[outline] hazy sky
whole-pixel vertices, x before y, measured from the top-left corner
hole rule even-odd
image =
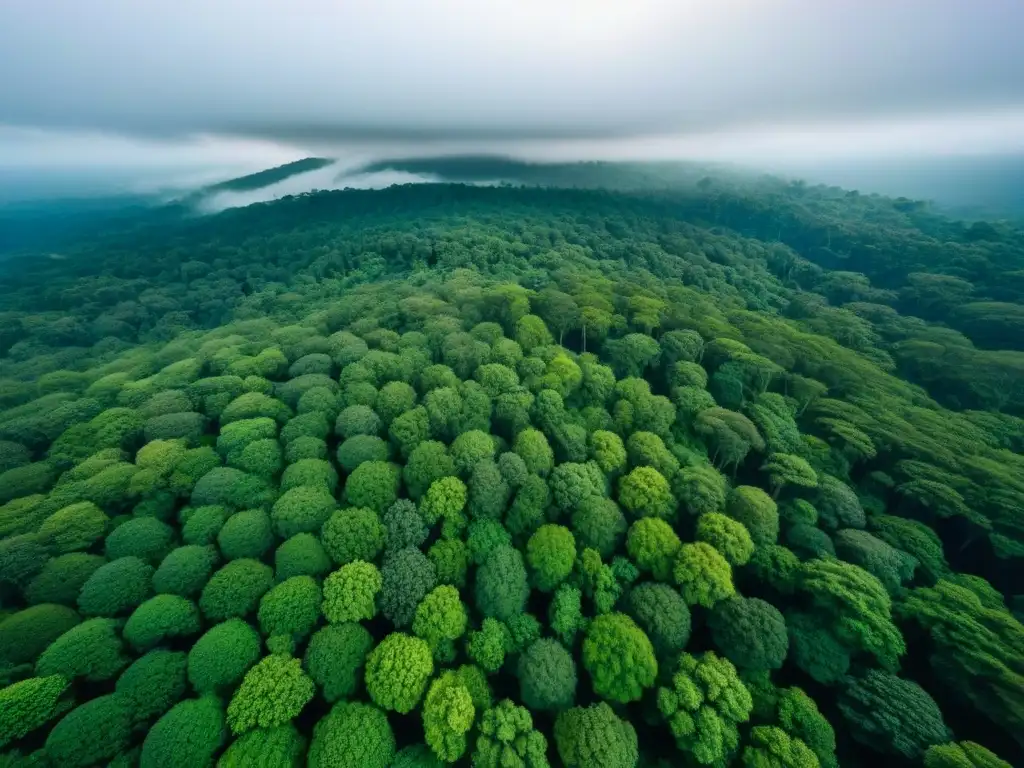
[[[493,148],[560,155],[674,155],[692,152],[803,153],[992,151],[1024,147],[1024,3],[1019,0],[180,0],[4,0],[0,10],[0,166],[130,163],[173,166],[196,173],[220,163],[261,165],[365,141],[393,141],[408,151],[425,146]]]

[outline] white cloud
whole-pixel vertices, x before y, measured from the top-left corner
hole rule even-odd
[[[180,0],[160,4],[127,0],[13,0],[0,4],[0,123],[159,133],[241,133],[286,139],[392,133],[442,136],[480,134],[580,136],[664,133],[756,124],[953,111],[1024,105],[1023,4],[1014,1],[940,0],[545,0]]]

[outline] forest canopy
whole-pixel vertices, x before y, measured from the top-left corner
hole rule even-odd
[[[1024,762],[1024,236],[1010,225],[955,222],[909,201],[768,180],[749,184],[709,177],[687,189],[643,191],[426,185],[307,194],[202,218],[158,221],[80,241],[55,259],[28,253],[0,262],[0,766],[602,766],[1007,766]]]

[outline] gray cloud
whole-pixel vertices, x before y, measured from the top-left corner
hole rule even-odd
[[[440,139],[598,138],[820,120],[843,120],[1024,106],[1024,4],[1009,0],[873,0],[818,2],[814,0],[398,0],[178,0],[172,3],[140,3],[133,0],[13,0],[0,4],[0,123],[162,135],[204,132],[264,137],[304,145],[383,138],[419,142]]]

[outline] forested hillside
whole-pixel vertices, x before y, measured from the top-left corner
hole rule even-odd
[[[73,245],[54,257],[30,252],[0,263],[0,683],[0,766],[280,767],[473,765],[486,768],[683,766],[821,768],[867,765],[986,768],[1024,764],[1024,233],[1008,224],[950,221],[917,202],[780,181],[713,177],[657,189],[426,185],[316,193],[203,217],[164,217]]]

